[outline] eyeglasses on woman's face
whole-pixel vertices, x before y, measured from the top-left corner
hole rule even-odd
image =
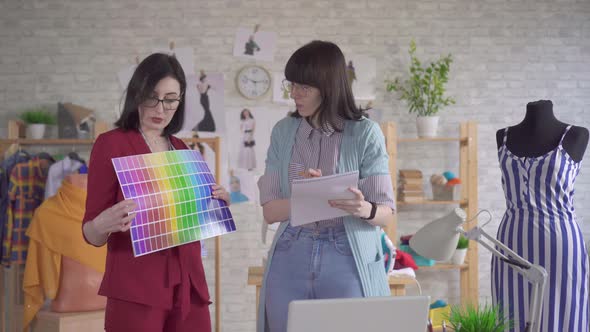
[[[308,85],[296,83],[290,81],[286,79],[285,78],[282,82],[283,88],[293,94],[294,93],[298,93],[299,95],[306,96],[309,94],[313,87]]]
[[[162,99],[160,99],[154,96],[153,96],[146,99],[142,102],[142,106],[146,107],[147,108],[155,108],[161,101],[162,105],[162,106],[165,111],[172,111],[177,109],[180,103],[181,99],[180,97],[165,97]]]

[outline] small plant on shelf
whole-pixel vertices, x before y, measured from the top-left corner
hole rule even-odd
[[[411,40],[409,51],[411,62],[409,69],[409,78],[403,82],[398,77],[393,80],[386,80],[386,90],[390,92],[397,92],[401,93],[398,99],[407,101],[409,108],[409,113],[417,113],[418,116],[434,116],[444,107],[456,103],[453,98],[444,96],[446,90],[445,86],[448,80],[450,65],[453,62],[451,54],[441,57],[437,62],[431,62],[429,66],[423,67],[421,62],[416,55],[416,44],[414,40]]]
[[[56,119],[54,115],[44,108],[31,108],[33,109],[28,109],[23,112],[20,117],[26,124],[41,124],[52,125],[56,123]]]
[[[411,62],[409,68],[409,77],[403,81],[399,76],[392,80],[386,80],[386,90],[389,92],[395,92],[399,94],[399,99],[407,102],[409,113],[417,113],[416,123],[419,137],[432,137],[436,136],[438,124],[438,118],[437,114],[440,110],[449,105],[456,103],[453,98],[445,96],[449,76],[450,66],[453,60],[451,54],[446,55],[435,62],[431,62],[428,66],[424,66],[418,58],[416,54],[416,44],[413,39],[410,44],[409,53]]]
[[[458,241],[456,249],[467,249],[469,246],[469,239],[462,235],[461,235]]]
[[[45,129],[46,125],[52,125],[56,123],[56,117],[46,109],[42,107],[26,109],[20,116],[21,120],[24,121],[27,126],[26,129],[26,134],[27,138],[34,139],[42,139],[45,134]]]

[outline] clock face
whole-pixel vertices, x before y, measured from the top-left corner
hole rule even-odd
[[[237,90],[246,98],[251,99],[256,99],[262,97],[270,90],[271,84],[271,77],[269,72],[260,66],[252,65],[242,68],[238,73],[236,79]]]

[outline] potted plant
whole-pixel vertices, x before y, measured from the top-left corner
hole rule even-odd
[[[399,99],[406,101],[409,107],[409,113],[417,113],[417,128],[419,137],[435,137],[438,125],[438,117],[436,114],[445,106],[456,103],[454,99],[449,97],[445,97],[445,86],[448,81],[449,69],[452,62],[451,54],[441,58],[435,62],[431,62],[428,67],[423,67],[421,62],[416,55],[416,45],[414,40],[411,40],[409,51],[411,62],[409,69],[409,78],[402,83],[398,76],[394,81],[386,80],[386,89],[390,92],[394,91],[401,93]]]
[[[32,108],[27,110],[22,113],[20,117],[25,123],[27,125],[26,130],[26,134],[27,138],[36,139],[42,139],[45,133],[45,129],[46,125],[52,125],[56,123],[56,119],[54,115],[50,113],[46,108],[41,107],[39,108]]]
[[[458,332],[503,332],[513,327],[513,321],[505,317],[498,306],[493,306],[488,304],[476,306],[469,304],[465,306],[452,306],[450,312],[446,318],[453,331]]]
[[[462,235],[461,235],[458,241],[456,249],[451,258],[451,263],[454,264],[459,265],[463,264],[465,259],[469,244],[469,239]]]

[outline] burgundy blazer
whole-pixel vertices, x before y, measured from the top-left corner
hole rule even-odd
[[[107,242],[107,253],[105,273],[98,293],[104,296],[170,310],[174,306],[180,306],[183,315],[189,313],[191,288],[198,296],[197,303],[210,304],[208,290],[201,258],[200,242],[195,242],[134,258],[129,231],[112,233]],[[139,131],[131,130],[114,129],[99,136],[93,146],[89,163],[88,183],[85,215],[83,221],[85,223],[94,219],[103,211],[124,199],[110,158],[150,153],[150,150]],[[171,137],[171,142],[175,149],[189,149],[179,138]],[[175,286],[180,286],[175,299],[174,292]]]

